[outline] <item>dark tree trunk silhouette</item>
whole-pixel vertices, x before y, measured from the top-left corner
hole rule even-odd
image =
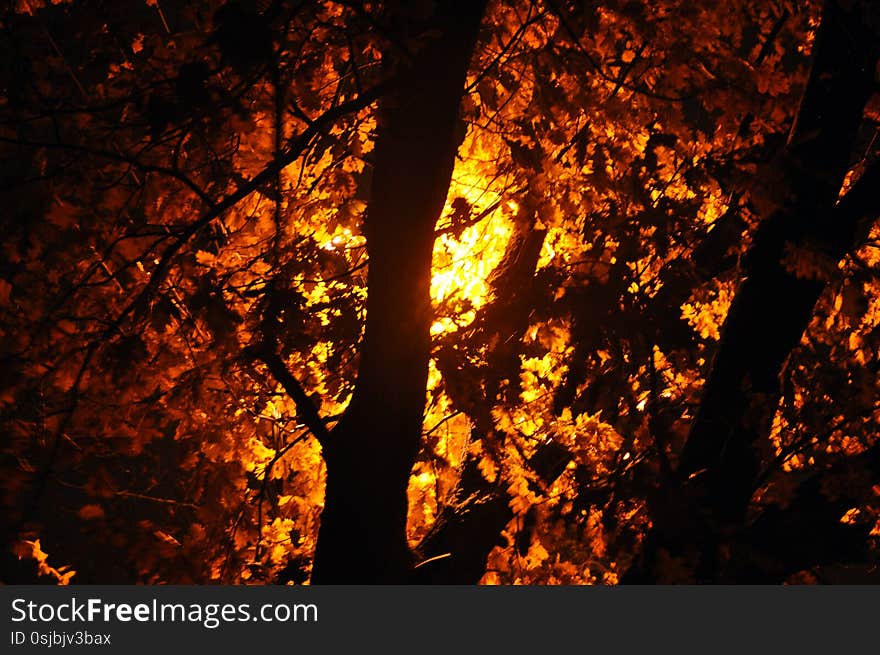
[[[849,166],[852,148],[865,105],[873,89],[874,65],[868,52],[872,40],[859,23],[858,12],[845,13],[836,3],[828,2],[816,40],[814,66],[783,158],[789,193],[784,205],[760,226],[747,259],[745,277],[728,314],[721,341],[692,431],[682,454],[680,471],[685,477],[704,469],[710,472],[713,504],[723,517],[738,518],[744,512],[757,471],[757,460],[753,446],[767,432],[780,395],[779,375],[789,353],[800,340],[826,282],[823,276],[798,273],[786,259],[814,253],[835,264],[852,247],[854,225],[842,220],[832,209]]]
[[[709,582],[735,573],[720,574],[717,549],[723,536],[742,523],[758,477],[760,461],[757,447],[767,438],[780,396],[780,377],[787,358],[808,326],[815,304],[827,283],[827,275],[796,269],[798,258],[815,257],[833,267],[854,245],[859,223],[872,209],[871,189],[876,189],[877,167],[873,167],[835,208],[866,102],[873,91],[877,40],[863,24],[861,2],[845,9],[834,2],[827,2],[816,38],[813,66],[786,149],[776,165],[775,175],[786,184],[781,206],[760,225],[746,259],[744,275],[722,330],[722,336],[694,423],[682,453],[678,471],[684,489],[681,494],[663,493],[664,499],[656,504],[655,528],[649,538],[642,561],[626,576],[629,582],[650,581],[658,549],[700,559],[697,579]]]
[[[435,224],[443,207],[454,162],[459,102],[485,3],[466,0],[438,2],[434,15],[414,26],[408,52],[401,56],[400,85],[380,101],[371,190],[364,227],[369,257],[367,315],[355,392],[350,405],[326,444],[327,484],[312,577],[314,583],[391,583],[404,581],[411,563],[406,534],[408,480],[420,445],[430,345],[429,329],[431,321],[430,274]],[[388,11],[390,19],[409,20],[405,4]]]
[[[438,367],[447,379],[454,377],[468,381],[467,389],[457,390],[453,384],[449,392],[456,407],[463,408],[474,422],[476,433],[496,442],[501,437],[495,432],[490,411],[502,394],[519,395],[519,356],[532,309],[539,304],[537,294],[546,293],[546,285],[541,286],[535,279],[535,271],[547,231],[535,226],[534,199],[527,195],[515,220],[515,230],[504,257],[491,278],[494,300],[480,311],[468,338],[473,342],[491,344],[486,355],[487,367],[480,369],[473,367],[451,346],[442,345],[436,356]],[[484,478],[478,467],[479,456],[469,456],[462,466],[462,472],[453,500],[445,508],[418,548],[423,564],[414,571],[411,582],[425,584],[477,584],[485,572],[487,556],[501,540],[501,532],[513,516],[503,479],[491,482]]]

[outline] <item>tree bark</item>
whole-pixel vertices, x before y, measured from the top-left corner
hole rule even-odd
[[[394,28],[406,27],[406,51],[398,71],[400,86],[380,101],[371,190],[364,227],[369,257],[367,315],[355,392],[346,411],[323,450],[327,467],[325,499],[312,574],[312,583],[403,583],[412,562],[406,539],[407,483],[420,445],[430,345],[431,302],[430,283],[435,224],[443,208],[457,148],[455,138],[460,100],[485,1],[451,0],[437,3],[433,15],[425,19],[410,18],[413,8],[400,3],[387,11]]]

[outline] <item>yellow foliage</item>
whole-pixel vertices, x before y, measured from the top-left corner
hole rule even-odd
[[[734,293],[732,285],[718,282],[715,286],[714,291],[702,289],[695,291],[693,302],[684,303],[681,307],[682,315],[703,339],[719,340],[721,327],[727,315]]]

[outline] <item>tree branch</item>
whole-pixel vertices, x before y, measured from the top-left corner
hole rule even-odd
[[[312,433],[325,451],[330,443],[330,433],[313,402],[299,381],[290,371],[279,354],[268,343],[248,348],[247,351],[253,358],[263,362],[270,372],[281,385],[296,405],[298,415],[306,426]]]

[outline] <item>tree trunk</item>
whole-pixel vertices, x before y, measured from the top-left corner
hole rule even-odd
[[[878,171],[874,166],[835,208],[866,102],[872,92],[877,53],[875,36],[863,25],[864,3],[854,3],[846,8],[827,1],[814,47],[814,62],[797,117],[776,174],[787,186],[784,202],[758,229],[746,260],[745,278],[738,290],[722,330],[722,337],[693,427],[684,448],[678,471],[682,487],[677,493],[664,493],[652,509],[656,525],[647,539],[641,560],[626,575],[625,582],[654,582],[659,552],[697,560],[697,581],[717,581],[735,576],[719,558],[719,544],[742,526],[759,471],[759,445],[767,438],[780,397],[780,377],[786,360],[808,326],[815,304],[827,283],[827,276],[804,270],[803,263],[811,256],[833,267],[854,245],[859,223],[875,203],[870,190],[876,188]]]
[[[837,263],[853,245],[855,221],[843,221],[833,209],[849,166],[852,149],[866,103],[872,92],[876,53],[871,53],[873,38],[862,25],[858,2],[847,12],[835,2],[827,2],[816,39],[814,63],[784,157],[783,172],[790,189],[785,204],[759,227],[746,261],[746,277],[739,288],[724,325],[723,334],[692,430],[681,456],[680,472],[684,478],[704,470],[708,478],[712,508],[723,519],[738,520],[744,515],[758,471],[757,441],[767,436],[780,396],[780,374],[790,352],[797,345],[811,318],[815,304],[827,282],[827,276],[798,269],[798,261],[817,256],[835,270]]]
[[[508,244],[506,254],[490,278],[494,300],[480,311],[467,337],[474,344],[489,344],[484,369],[470,365],[463,353],[452,346],[441,346],[436,355],[437,365],[447,381],[464,378],[464,384],[447,386],[453,405],[468,415],[481,438],[497,443],[502,437],[495,431],[491,411],[504,394],[516,399],[519,393],[520,351],[536,296],[547,289],[536,280],[535,271],[547,231],[535,227],[534,198],[527,194],[514,221],[515,230]],[[485,572],[487,557],[496,545],[503,542],[501,533],[514,515],[509,506],[510,497],[502,480],[488,482],[478,469],[479,456],[469,456],[462,466],[462,472],[453,501],[446,506],[434,525],[419,545],[418,551],[424,563],[414,571],[410,581],[419,584],[477,584]],[[552,478],[561,475],[561,468]]]
[[[355,392],[346,413],[332,432],[324,453],[327,469],[325,500],[312,574],[312,583],[403,583],[411,564],[406,538],[408,480],[420,445],[430,345],[431,302],[430,282],[435,223],[443,208],[457,148],[455,137],[459,103],[485,3],[481,1],[451,0],[438,3],[433,15],[417,24],[408,17],[405,3],[389,11],[392,24],[398,19],[411,28],[398,87],[380,102],[371,189],[364,226],[369,258],[367,316]]]

